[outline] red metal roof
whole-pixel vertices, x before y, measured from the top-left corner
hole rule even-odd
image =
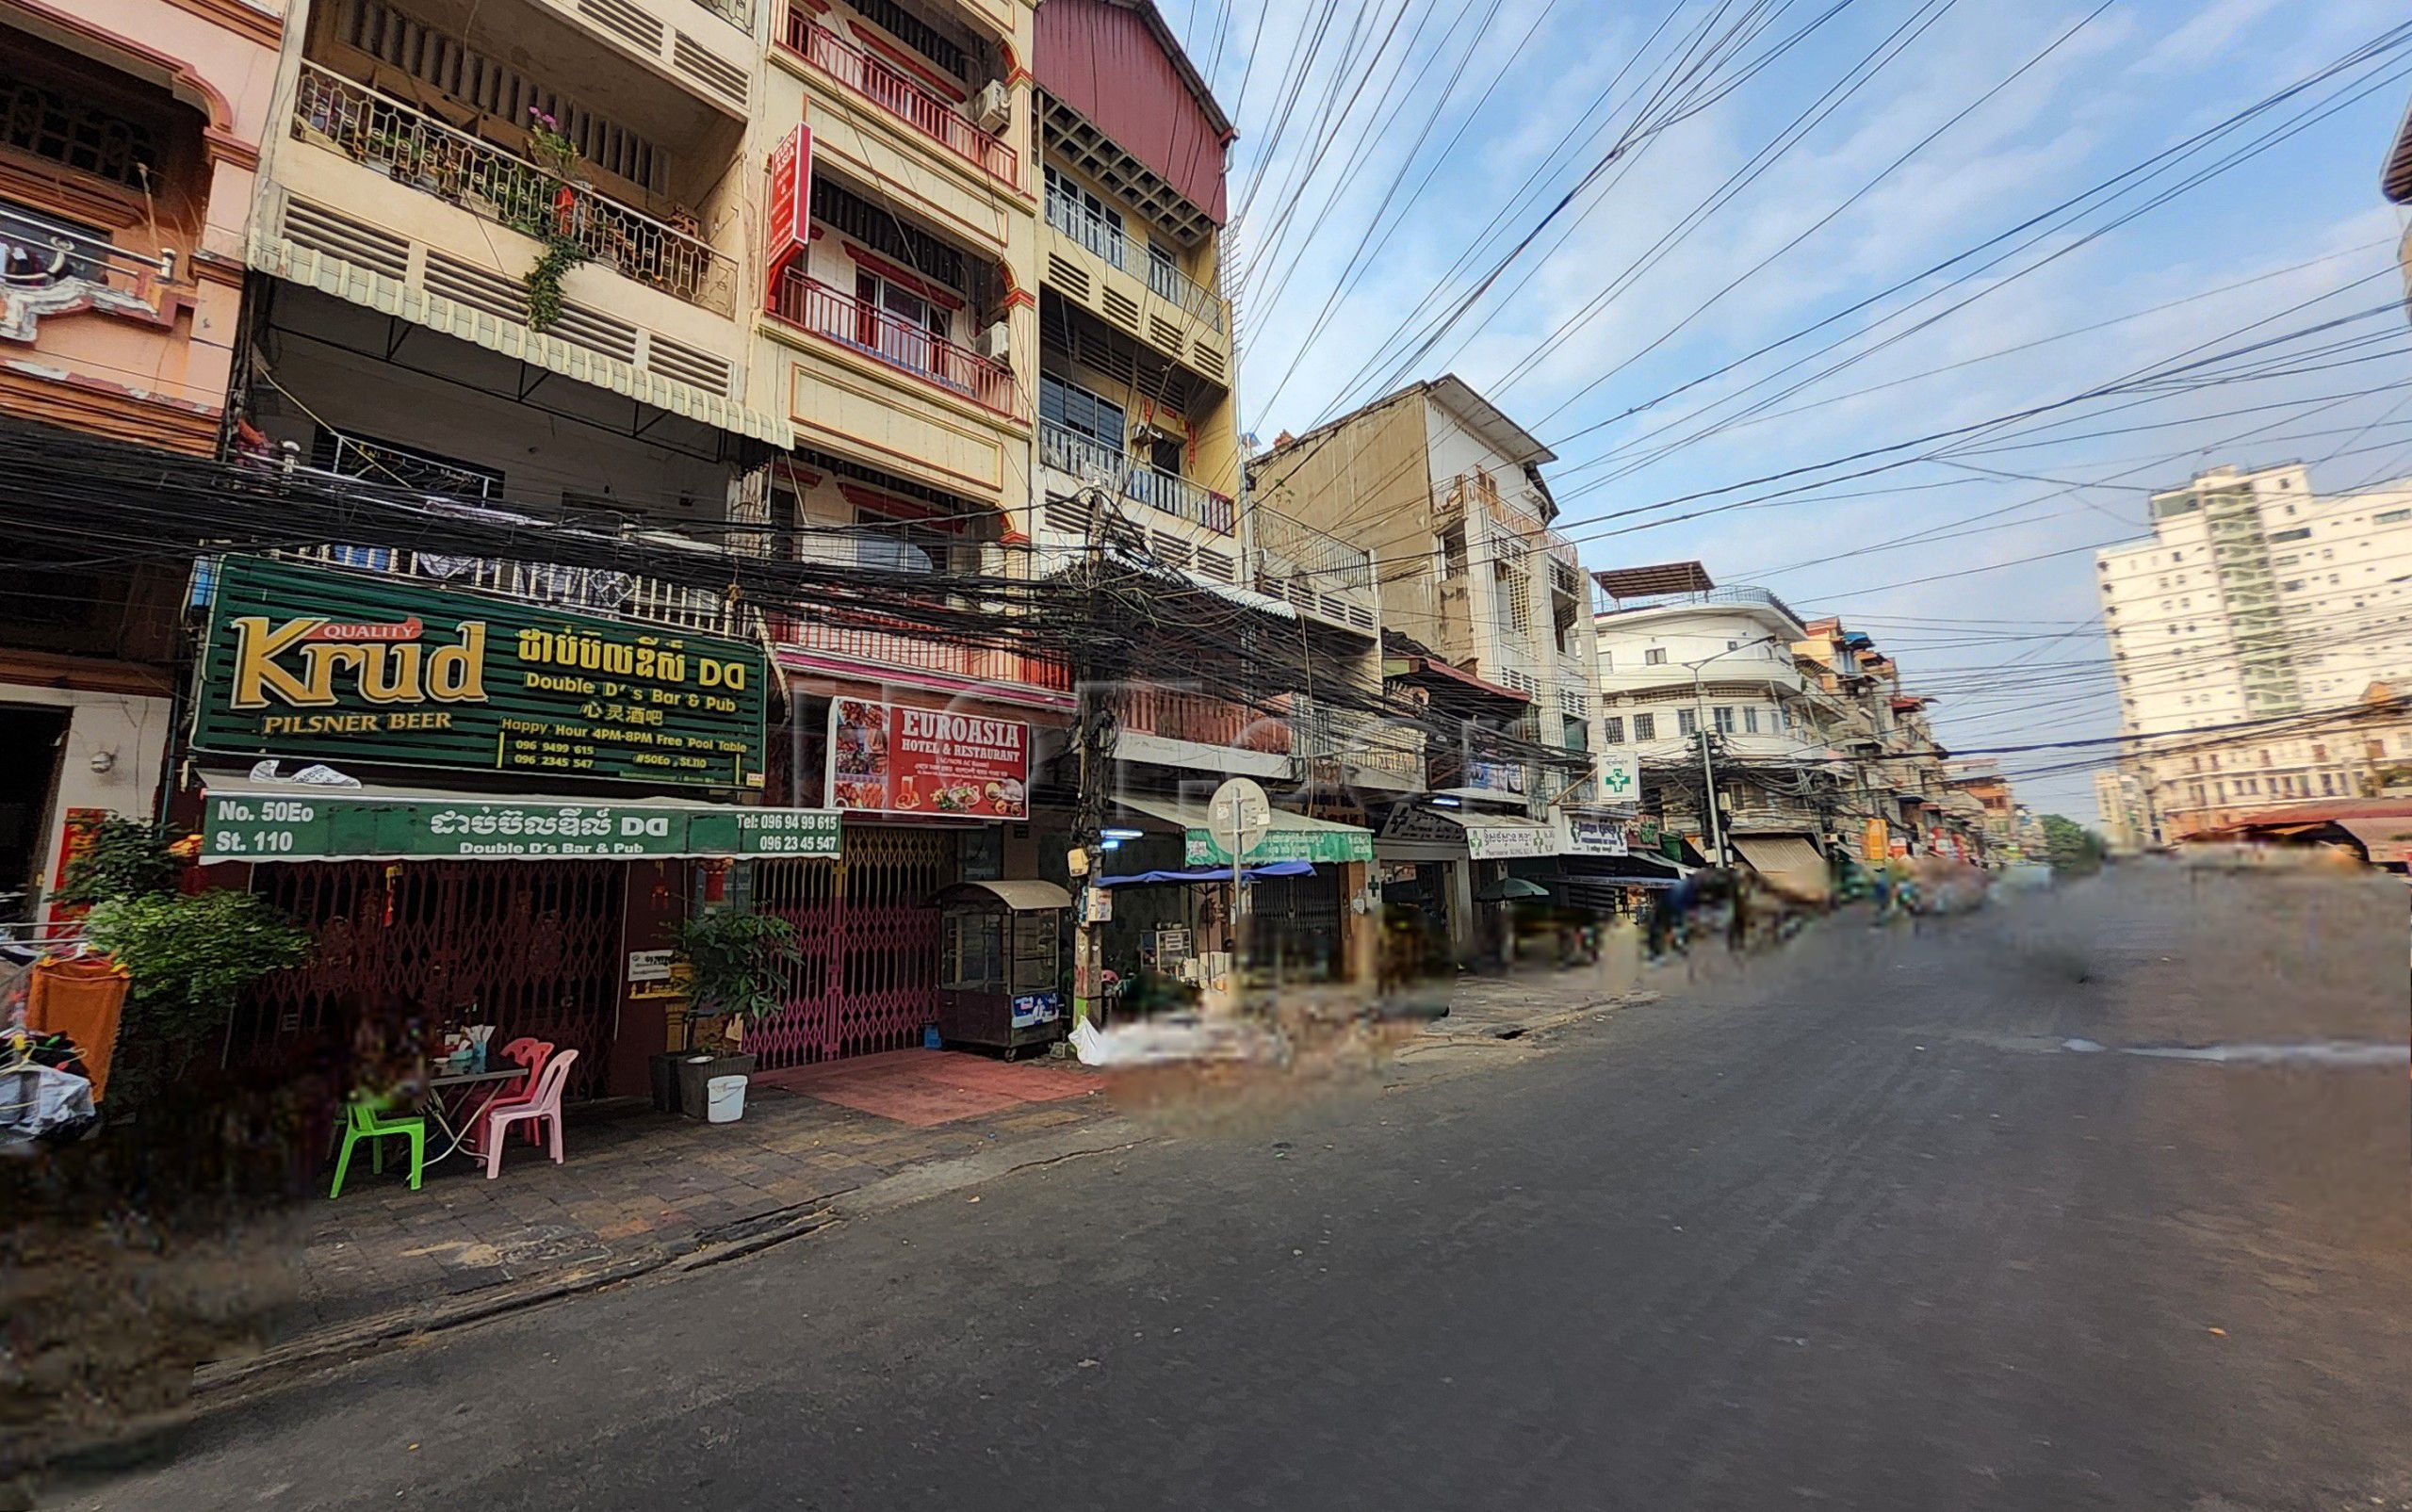
[[[1135,6],[1106,0],[1049,0],[1037,8],[1033,73],[1039,87],[1075,111],[1220,225],[1227,220],[1226,150],[1230,129],[1147,0]]]

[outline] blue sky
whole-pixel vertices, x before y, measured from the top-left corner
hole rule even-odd
[[[1462,295],[1505,247],[1460,263],[1496,216],[1521,236],[1642,112],[1633,95],[1668,78],[1684,40],[1766,23],[1695,89],[1729,88],[1632,142],[1404,377],[1457,371],[1557,449],[1563,521],[1592,568],[1699,557],[1720,582],[1768,585],[1805,612],[1838,612],[1866,627],[1935,693],[1942,738],[1962,749],[2110,735],[2117,725],[2085,547],[2142,533],[2144,494],[2212,463],[2309,460],[2323,490],[2412,472],[2412,390],[2338,398],[2412,378],[2405,321],[2367,313],[2404,295],[2393,259],[2404,219],[2377,194],[2378,163],[2412,92],[2412,48],[2399,49],[2296,100],[2339,107],[2253,158],[2107,230],[2182,169],[2078,219],[2035,227],[2035,244],[1956,290],[1933,275],[1762,358],[1754,349],[1829,317],[2210,126],[2405,21],[2397,0],[1166,0],[1165,14],[1238,122],[1234,187],[1245,423],[1264,437],[1326,418],[1382,344],[1436,287]],[[1957,444],[1948,463],[1927,442],[1857,463],[1882,472],[1734,485],[2065,398],[2198,347],[2273,336],[2328,319],[2340,349],[2314,363],[2310,336],[2271,353],[2307,370],[2105,397]],[[2041,774],[2034,757],[2023,797],[2084,817],[2093,809],[2084,773]],[[1776,140],[1791,144],[1705,216],[1696,212],[1728,177]],[[1847,357],[1749,423],[1700,429]],[[1295,90],[1302,31],[1328,17],[1330,29]],[[1845,79],[1858,87],[1791,135],[1785,130]],[[1587,110],[1605,134],[1550,154]],[[1836,336],[1845,344],[1785,378],[1773,372]],[[1804,26],[1803,40],[1744,79],[1741,69]],[[1910,328],[1996,281],[1981,299]],[[1945,537],[1870,550],[1919,531]]]

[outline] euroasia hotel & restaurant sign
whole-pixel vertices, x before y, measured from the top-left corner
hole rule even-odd
[[[758,649],[738,642],[459,592],[405,579],[244,557],[224,557],[216,565],[213,606],[198,671],[192,746],[203,752],[545,776],[612,779],[694,788],[758,789],[764,784],[766,662]]]

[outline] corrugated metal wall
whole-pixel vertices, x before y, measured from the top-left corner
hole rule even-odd
[[[1199,207],[1219,226],[1227,220],[1225,148],[1205,113],[1138,11],[1099,0],[1048,0],[1037,8],[1033,73],[1040,88],[1073,108]]]

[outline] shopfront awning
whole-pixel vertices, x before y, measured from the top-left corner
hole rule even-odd
[[[1823,856],[1807,837],[1793,836],[1734,836],[1729,838],[1747,863],[1779,891],[1801,898],[1823,900],[1829,892],[1829,868]]]
[[[839,854],[839,815],[836,810],[767,808],[649,798],[597,800],[554,796],[474,794],[370,786],[330,788],[230,774],[205,775],[200,863],[413,859],[662,859],[698,857],[830,857]]]
[[[2370,864],[2376,866],[2401,865],[2412,861],[2412,816],[2397,818],[2362,818],[2341,819],[2335,822],[2364,845]]]
[[[1154,870],[1139,873],[1099,876],[1095,885],[1105,888],[1158,885],[1229,884],[1231,880],[1231,869],[1208,867],[1185,870]],[[1280,861],[1246,867],[1241,868],[1242,880],[1309,875],[1313,871],[1312,864],[1302,861]]]
[[[1276,808],[1272,813],[1272,828],[1247,859],[1257,862],[1303,861],[1313,863],[1370,862],[1373,858],[1373,836],[1369,830]],[[1182,828],[1185,838],[1185,863],[1192,867],[1230,865],[1228,837],[1214,836],[1208,803],[1199,800],[1151,796],[1120,796],[1115,801],[1127,809]]]
[[[990,895],[1014,912],[1030,912],[1070,908],[1073,901],[1064,888],[1043,880],[1022,879],[1019,880],[991,880],[965,882],[944,890],[940,896],[948,894],[966,895],[975,891]]]

